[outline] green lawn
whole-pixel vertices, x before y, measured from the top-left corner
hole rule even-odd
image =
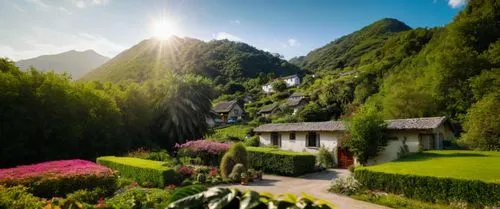
[[[366,167],[366,169],[379,172],[391,173],[410,174],[426,176],[446,177],[464,179],[480,180],[488,182],[500,183],[500,152],[463,151],[449,150],[451,151],[428,151],[421,153],[414,154],[399,160],[374,166]]]
[[[226,136],[232,136],[237,137],[241,139],[245,139],[245,137],[247,134],[253,127],[248,125],[232,125],[227,127],[216,129],[215,128],[215,133],[210,137],[217,139],[224,139],[228,137]]]

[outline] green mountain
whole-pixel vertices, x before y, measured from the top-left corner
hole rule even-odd
[[[132,80],[136,82],[141,82],[163,76],[169,71],[179,73],[194,73],[206,76],[213,79],[218,83],[222,83],[233,80],[240,80],[257,77],[260,74],[273,74],[277,76],[293,74],[299,72],[299,68],[281,59],[277,56],[265,51],[259,50],[249,45],[244,43],[225,40],[214,40],[206,42],[197,39],[187,38],[171,37],[170,39],[163,41],[156,39],[148,39],[141,42],[131,48],[124,51],[103,65],[84,76],[82,80],[92,80],[111,81],[116,82],[124,80]]]
[[[105,63],[109,58],[99,54],[92,50],[79,51],[71,50],[63,53],[51,55],[45,55],[29,59],[21,60],[17,61],[16,64],[19,68],[23,69],[27,69],[32,66],[39,70],[45,71],[50,70],[60,73],[66,72],[72,75],[73,79],[77,79],[92,70]]]
[[[359,65],[364,55],[380,48],[381,48],[390,36],[398,32],[412,30],[409,26],[402,22],[395,19],[386,18],[375,22],[365,27],[360,30],[344,36],[322,47],[312,51],[304,57],[293,58],[290,62],[297,65],[305,68],[309,70],[327,70]]]

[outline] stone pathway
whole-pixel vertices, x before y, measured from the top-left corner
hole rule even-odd
[[[308,174],[298,177],[289,177],[270,175],[264,175],[264,180],[250,183],[248,186],[238,185],[219,186],[222,187],[229,187],[238,188],[242,190],[246,190],[248,189],[261,192],[269,192],[274,194],[293,193],[298,195],[302,192],[308,193],[318,198],[330,201],[336,205],[340,209],[387,209],[387,207],[374,204],[353,199],[349,197],[327,192],[331,179],[342,176],[349,175],[349,171],[341,169],[331,169],[325,171]]]

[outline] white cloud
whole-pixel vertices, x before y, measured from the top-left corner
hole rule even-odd
[[[467,0],[448,0],[448,5],[452,7],[453,8],[458,8],[464,6],[467,2]]]
[[[102,6],[107,4],[107,3],[112,0],[73,0],[73,3],[76,7],[81,8],[85,8],[89,6]]]
[[[288,42],[288,46],[292,47],[299,46],[302,44],[295,39],[291,38],[289,40],[288,38],[287,44]]]
[[[66,8],[61,6],[61,7],[58,8],[58,10],[69,15],[70,15],[73,13],[71,12],[67,9]]]
[[[21,7],[17,4],[15,3],[13,3],[11,4],[13,8],[20,12],[26,13],[26,10]]]
[[[18,43],[18,45],[6,44],[0,44],[0,56],[5,56],[14,60],[25,59],[47,54],[54,54],[72,50],[82,51],[83,50],[92,49],[105,56],[112,57],[127,48],[111,41],[97,34],[91,34],[84,32],[73,34],[52,30],[47,28],[35,27],[30,35],[22,36],[18,40],[23,43]]]
[[[28,2],[32,3],[36,5],[37,9],[42,10],[46,10],[50,8],[50,5],[49,5],[43,2],[45,1],[42,0],[25,0]]]
[[[243,39],[239,37],[229,33],[225,32],[218,32],[217,34],[213,35],[214,38],[218,40],[228,39],[228,40],[241,42]]]
[[[231,20],[230,22],[231,24],[240,25],[241,24],[240,20]]]

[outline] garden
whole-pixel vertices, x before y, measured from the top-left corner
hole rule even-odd
[[[354,172],[354,177],[336,179],[332,183],[330,191],[347,195],[362,200],[397,208],[479,208],[500,206],[500,153],[496,152],[453,150],[442,150],[440,151],[427,151],[410,155],[395,161],[378,165],[365,167],[355,167]]]
[[[260,208],[278,204],[284,208],[301,205],[313,208],[334,208],[332,204],[304,194],[301,198],[291,194],[276,196],[266,193],[219,188],[213,186],[225,184],[250,184],[263,178],[263,172],[292,176],[315,171],[316,167],[316,156],[310,154],[285,151],[264,147],[246,147],[241,143],[228,144],[204,140],[195,140],[176,146],[176,151],[172,156],[163,150],[154,151],[139,149],[129,153],[125,156],[103,156],[96,159],[96,163],[84,160],[66,160],[52,161],[4,169],[0,169],[0,208],[169,208],[235,208],[241,204],[243,208]]]

